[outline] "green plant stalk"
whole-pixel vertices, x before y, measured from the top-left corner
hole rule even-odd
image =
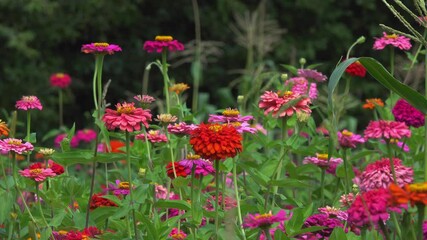
[[[272,240],[271,233],[270,235],[269,229],[265,230],[264,231],[265,235],[267,239],[268,240]]]
[[[391,171],[392,169],[392,173],[393,179],[395,184],[397,184],[397,180],[396,176],[394,163],[393,158],[392,150],[391,147],[390,140],[387,140],[387,148],[389,156],[390,165]]]
[[[44,213],[42,209],[40,198],[38,186],[38,182],[35,181],[35,191],[37,198],[36,197],[36,202],[38,207],[44,224],[45,224],[46,228],[48,227],[48,224],[44,216]],[[53,235],[52,233],[52,237],[54,237]]]
[[[130,135],[128,131],[125,132],[126,140],[126,158],[129,181],[129,188],[130,204],[132,209],[133,227],[134,227],[135,239],[138,240],[138,236],[137,223],[135,213],[133,198],[133,192],[132,187],[133,189],[132,178],[131,164],[130,155]]]
[[[418,215],[417,224],[417,234],[418,240],[422,240],[423,238],[423,225],[424,219],[425,205],[421,203],[417,204]]]
[[[148,166],[151,171],[153,171],[153,164],[152,162],[150,149],[149,142],[147,138],[147,132],[145,128],[146,127],[143,127],[145,139],[145,143],[147,151],[148,162]]]
[[[424,181],[427,181],[427,121],[425,121],[425,127],[424,125],[425,134],[424,132],[425,137],[424,144]],[[425,96],[427,99],[427,54],[426,52],[424,61],[425,65],[425,86]],[[426,120],[427,118],[427,113],[425,116]],[[426,49],[425,47],[426,51],[427,51],[427,46]]]
[[[325,176],[326,168],[320,168],[322,169],[321,176],[321,181],[320,185],[321,183],[320,189],[321,201],[321,205],[322,207],[325,203],[324,198],[324,192]]]
[[[233,178],[235,194],[235,197],[237,204],[238,223],[240,228],[242,232],[243,239],[246,240],[246,237],[244,229],[242,226],[243,222],[242,217],[240,203],[240,198],[238,189],[237,174],[237,163],[235,158],[233,158]]]
[[[390,213],[394,226],[395,224],[397,235],[398,235],[401,240],[402,238],[402,232],[400,228],[400,226],[398,222],[397,217],[395,212],[391,211],[391,213]]]
[[[279,161],[277,168],[276,176],[276,180],[279,180],[281,176],[281,172],[283,163],[284,158],[285,160],[286,152],[285,147],[282,147]],[[285,117],[286,118],[282,118],[282,129],[281,140],[282,144],[285,144],[287,137],[288,134],[287,129],[287,118]],[[278,186],[274,186],[273,189],[273,202],[272,206],[274,206],[275,197],[278,191]]]
[[[390,49],[390,73],[393,77],[394,75],[394,62],[395,54],[394,47],[390,47],[391,51]]]
[[[166,113],[170,113],[170,107],[169,90],[169,84],[170,82],[168,74],[167,59],[167,49],[165,48],[163,48],[162,55],[162,72],[164,84],[164,92],[166,99]]]
[[[59,104],[58,102],[59,108],[59,128],[60,128],[64,125],[63,122],[63,93],[61,88],[59,89],[58,90],[58,100]]]
[[[102,72],[104,55],[97,55],[97,58],[99,58],[98,64],[96,65],[97,69],[97,88],[98,98],[97,96],[98,104],[98,118],[100,121],[101,114],[103,111],[104,107],[102,103],[103,94],[102,77]]]
[[[97,83],[98,67],[100,59],[100,57],[101,56],[97,55],[95,57],[95,67],[94,72],[92,85],[94,105],[95,105],[95,109],[98,109],[97,89]]]
[[[198,109],[198,101],[199,89],[201,73],[201,62],[200,58],[201,52],[201,30],[200,17],[198,4],[197,0],[192,0],[192,4],[194,16],[195,28],[195,58],[194,60],[197,65],[196,65],[198,68],[194,70],[198,71],[194,76],[193,88],[192,105],[192,113],[196,113]]]
[[[215,204],[215,225],[216,239],[220,239],[218,238],[219,226],[219,174],[220,170],[219,163],[220,160],[214,160],[215,162],[215,193],[216,197]]]
[[[382,231],[384,235],[384,239],[386,240],[390,240],[390,236],[387,230],[387,229],[384,224],[383,221],[379,220],[381,221],[378,221],[378,223],[380,227],[380,228]]]
[[[350,149],[345,148],[343,151],[343,157],[345,173],[345,183],[346,187],[345,192],[347,194],[351,192],[351,188],[349,180],[348,171],[348,164],[349,158],[348,160],[347,151]],[[351,166],[351,163],[350,164]]]
[[[27,142],[31,142],[30,139],[31,141],[30,137],[31,138],[30,136],[31,132],[29,131],[31,131],[30,127],[31,129],[31,110],[27,110],[27,122],[26,127],[27,133],[26,140]],[[27,155],[27,162],[29,165],[30,161],[30,152],[28,152]]]

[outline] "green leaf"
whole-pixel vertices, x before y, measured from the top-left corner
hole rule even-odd
[[[271,187],[272,186],[276,186],[290,188],[305,188],[307,189],[312,187],[313,186],[309,184],[299,180],[288,178],[286,179],[278,180],[274,180],[270,182]]]
[[[60,212],[56,212],[54,216],[51,220],[49,224],[49,226],[56,227],[60,226],[63,220],[67,213],[65,210],[61,210]]]
[[[346,234],[345,233],[343,229],[338,227],[336,228],[334,228],[333,232],[331,234],[329,239],[332,240],[347,240]]]
[[[187,210],[187,211],[191,209],[191,205],[187,202],[183,200],[158,200],[155,204],[156,207],[163,208],[176,208],[182,210]]]

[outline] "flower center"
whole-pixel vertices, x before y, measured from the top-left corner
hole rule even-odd
[[[213,125],[209,126],[209,129],[215,132],[217,132],[221,130],[222,130],[223,126],[221,125],[215,124],[217,125]]]
[[[413,192],[420,192],[427,193],[427,182],[423,182],[425,183],[418,183],[410,184],[409,187],[410,191]]]
[[[42,173],[42,169],[40,168],[36,168],[38,169],[33,169],[29,170],[32,175],[38,175]]]
[[[131,103],[125,103],[121,104],[119,102],[116,106],[117,110],[117,112],[123,114],[121,113],[127,114],[132,113],[135,109],[134,105],[133,103],[129,104]]]
[[[321,154],[317,153],[316,155],[319,160],[328,160],[328,154]]]
[[[222,112],[222,115],[229,117],[234,117],[239,115],[241,113],[236,109],[227,108],[227,109]]]
[[[24,96],[22,99],[23,101],[28,102],[34,102],[36,98],[34,97],[36,96]]]
[[[169,42],[173,40],[173,37],[171,36],[165,36],[159,35],[161,36],[156,36],[155,39],[155,41],[168,42]]]
[[[234,127],[240,127],[241,125],[241,123],[239,122],[233,122],[230,124]]]
[[[149,135],[154,136],[158,135],[158,131],[154,130],[149,130],[148,133]]]
[[[397,39],[398,37],[398,35],[396,34],[392,34],[384,36],[388,39]]]
[[[177,234],[173,234],[171,235],[172,239],[181,240],[181,239],[185,239],[186,236],[181,233],[175,233]]]
[[[130,187],[130,186],[129,182],[120,182],[118,186],[120,190],[121,189],[129,189]]]
[[[258,220],[267,219],[272,217],[273,215],[270,213],[264,213],[266,214],[262,214],[255,216],[255,219]]]
[[[200,155],[194,154],[194,155],[190,153],[191,154],[187,154],[186,158],[190,160],[195,160],[200,159]]]
[[[398,143],[398,139],[392,138],[389,140],[390,142],[391,143],[397,144]]]
[[[63,78],[65,75],[62,73],[58,73],[57,72],[56,77],[61,78]]]
[[[94,46],[97,47],[109,47],[109,44],[104,42],[100,42],[102,43],[94,43]]]
[[[8,142],[8,144],[12,145],[19,146],[22,144],[22,140],[18,139],[9,139]]]
[[[343,130],[342,133],[342,135],[349,137],[350,137],[354,134],[352,132],[345,130]]]
[[[277,93],[279,97],[289,97],[293,95],[293,92],[291,91],[278,91]]]

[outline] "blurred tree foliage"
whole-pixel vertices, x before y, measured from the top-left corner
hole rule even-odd
[[[193,10],[191,1],[147,0],[120,1],[112,0],[0,0],[0,39],[2,43],[0,47],[0,81],[2,118],[6,118],[14,108],[15,101],[23,95],[38,95],[46,109],[33,115],[34,129],[43,132],[56,126],[57,94],[56,90],[49,87],[49,76],[56,72],[65,72],[73,76],[73,83],[65,95],[65,123],[70,127],[74,121],[77,129],[86,127],[90,119],[90,111],[93,106],[91,94],[91,82],[93,71],[93,57],[80,52],[81,44],[104,41],[119,44],[124,52],[106,57],[104,65],[104,82],[110,78],[113,82],[108,90],[107,101],[113,104],[120,100],[125,100],[141,92],[143,75],[146,64],[158,58],[158,54],[148,54],[143,51],[142,46],[145,40],[151,40],[157,35],[171,35],[185,44],[195,39]],[[281,37],[273,49],[262,56],[262,61],[269,61],[275,64],[297,64],[299,58],[304,57],[309,64],[323,63],[317,68],[328,76],[340,58],[345,55],[348,47],[361,35],[366,36],[366,44],[357,46],[352,52],[352,56],[372,56],[385,61],[387,57],[385,53],[371,51],[373,37],[382,35],[378,23],[401,27],[380,1],[362,0],[324,0],[320,1],[306,0],[267,0],[265,4],[265,18],[275,21],[282,31]],[[216,55],[216,61],[204,64],[201,92],[209,93],[209,102],[219,108],[224,108],[235,104],[235,96],[226,99],[216,91],[227,86],[240,75],[233,69],[245,69],[247,61],[247,50],[236,42],[237,37],[231,27],[236,21],[236,16],[255,11],[261,2],[257,0],[218,0],[216,1],[199,1],[202,40],[222,42],[220,55]],[[381,88],[374,81],[360,80],[365,82],[353,91],[363,97],[376,97]],[[186,63],[170,70],[171,76],[178,82],[184,82],[191,85],[190,64]],[[149,94],[161,97],[162,81],[158,69],[150,71]],[[18,113],[19,120],[24,121],[24,113]],[[233,87],[231,94],[237,94]]]

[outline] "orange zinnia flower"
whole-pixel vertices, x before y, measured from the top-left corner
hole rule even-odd
[[[363,106],[364,109],[371,109],[371,110],[375,108],[377,106],[384,107],[384,103],[381,99],[377,98],[372,98],[370,99],[366,99],[366,103]]]
[[[412,207],[417,204],[422,204],[427,205],[427,182],[423,183],[406,184],[403,189],[396,185],[394,183],[390,185],[389,190],[392,196],[392,202],[395,204],[405,204],[409,202],[410,202]]]
[[[1,136],[5,136],[7,137],[9,133],[10,130],[9,129],[6,123],[4,122],[0,119],[0,138]]]

